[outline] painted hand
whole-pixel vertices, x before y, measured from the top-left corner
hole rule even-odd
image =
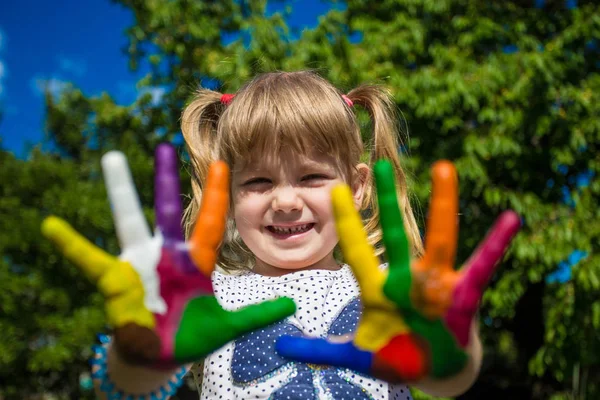
[[[331,195],[340,243],[345,258],[352,268],[361,288],[363,311],[353,342],[345,343],[332,343],[324,339],[281,337],[276,348],[281,355],[300,361],[350,368],[362,373],[393,382],[417,381],[427,375],[436,378],[448,377],[461,371],[466,364],[470,330],[483,292],[504,252],[521,225],[519,218],[513,211],[506,211],[499,218],[479,247],[460,270],[454,270],[458,228],[458,181],[454,166],[448,161],[437,162],[433,168],[433,190],[427,225],[424,256],[411,262],[409,246],[397,200],[393,170],[388,161],[380,161],[374,166],[383,235],[389,266],[387,270],[382,270],[372,248],[368,243],[359,215],[354,206],[350,190],[347,186],[336,187]]]
[[[227,312],[221,308],[214,296],[210,277],[215,265],[218,249],[224,232],[229,200],[229,170],[224,162],[216,162],[211,166],[194,232],[189,242],[184,240],[181,225],[182,213],[176,155],[174,148],[167,144],[160,144],[155,153],[155,208],[157,224],[156,232],[153,236],[143,214],[125,157],[121,152],[108,152],[102,159],[104,177],[112,207],[114,221],[122,252],[118,257],[112,256],[85,239],[64,221],[56,217],[49,217],[42,224],[42,233],[55,244],[59,250],[91,279],[106,298],[106,312],[108,321],[115,330],[115,343],[117,350],[125,360],[137,365],[165,368],[198,360],[240,335],[282,319],[296,311],[292,300],[285,298],[248,307],[237,312]]]

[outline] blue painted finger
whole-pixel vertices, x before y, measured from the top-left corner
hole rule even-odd
[[[372,366],[373,356],[371,352],[366,351],[359,349],[351,342],[345,343],[333,343],[321,338],[307,338],[291,336],[281,336],[277,341],[275,347],[277,352],[282,356],[300,362],[314,364],[329,365],[339,367],[352,369],[360,373],[369,374]]]

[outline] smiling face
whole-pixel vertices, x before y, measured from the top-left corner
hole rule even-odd
[[[265,157],[240,168],[234,168],[232,184],[234,217],[237,229],[243,241],[256,257],[255,272],[265,275],[279,275],[299,269],[334,269],[339,268],[333,256],[333,251],[338,241],[331,204],[331,190],[337,185],[347,181],[339,165],[333,158],[323,155],[313,155],[309,157],[286,152],[279,157]],[[361,164],[353,184],[356,204],[360,204],[364,185],[364,174],[368,169],[367,165]]]

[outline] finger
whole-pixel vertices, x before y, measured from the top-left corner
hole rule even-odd
[[[137,244],[151,239],[151,233],[143,213],[124,153],[116,151],[112,151],[107,153],[103,156],[101,161],[105,182],[113,213],[113,217],[118,238],[123,252],[127,249],[133,247]]]
[[[294,302],[288,298],[282,298],[246,307],[236,312],[228,312],[222,309],[214,296],[201,296],[191,300],[185,308],[180,320],[175,339],[173,352],[177,362],[194,362],[219,348],[226,343],[235,339],[242,334],[258,329],[280,320],[294,313],[296,308]]]
[[[485,289],[492,277],[496,267],[513,238],[520,228],[520,219],[514,211],[505,211],[498,219],[484,240],[468,262],[462,278],[458,283],[454,291],[452,304],[445,317],[446,324],[456,337],[461,346],[465,346],[468,342],[471,323],[476,313],[481,298]]]
[[[226,163],[222,161],[217,161],[210,166],[205,188],[203,192],[201,204],[198,217],[190,242],[191,246],[190,255],[195,264],[206,276],[210,276],[216,264],[217,250],[222,240],[224,234],[229,203],[229,169]]]
[[[468,287],[483,292],[490,280],[494,272],[496,266],[503,256],[510,243],[520,228],[521,225],[519,216],[513,211],[508,210],[502,213],[468,262],[463,281]]]
[[[331,195],[336,227],[342,252],[345,260],[351,267],[361,288],[361,294],[365,306],[370,305],[383,299],[382,289],[385,278],[385,273],[379,269],[379,263],[372,247],[368,242],[359,213],[356,209],[350,188],[346,185],[339,185],[333,188]]]
[[[117,259],[94,245],[73,229],[68,223],[61,219],[53,216],[47,218],[43,221],[41,229],[44,236],[54,243],[62,254],[86,274],[91,281],[95,283],[109,268],[117,262]]]
[[[229,323],[232,328],[232,334],[236,337],[240,335],[266,326],[281,320],[291,315],[296,311],[296,307],[294,301],[289,298],[282,297],[277,299],[245,307],[235,312],[227,313],[227,318]]]
[[[380,210],[380,222],[383,234],[383,239],[389,264],[389,273],[384,288],[384,294],[401,308],[410,307],[411,302],[410,295],[410,290],[412,282],[410,267],[410,249],[404,226],[402,214],[399,208],[395,184],[395,178],[393,168],[389,161],[382,160],[375,163],[374,170],[378,202]]]
[[[182,211],[182,207],[180,197],[180,187],[177,166],[177,156],[174,147],[166,143],[162,143],[157,148],[155,154],[155,208],[157,224],[158,228],[167,240],[183,241],[183,235],[181,223]]]
[[[390,266],[389,268],[402,268],[408,271],[410,267],[409,262],[410,256],[409,245],[404,226],[402,214],[400,210],[396,192],[395,179],[393,168],[390,162],[385,160],[380,160],[375,165],[374,170],[377,192],[378,202],[380,210],[380,221],[382,228],[385,247]]]
[[[433,186],[425,237],[425,246],[424,265],[430,268],[450,268],[454,265],[456,252],[458,228],[457,216],[458,212],[458,178],[453,164],[448,161],[437,161],[432,168],[432,181]]]
[[[359,349],[352,342],[344,343],[333,343],[321,338],[308,338],[289,336],[282,336],[277,339],[275,347],[277,352],[282,356],[298,362],[323,365],[329,365],[342,368],[348,368],[364,374],[370,374],[373,357],[373,353]]]

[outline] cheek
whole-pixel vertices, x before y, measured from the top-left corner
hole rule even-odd
[[[333,221],[333,210],[331,202],[331,188],[320,190],[312,194],[310,202],[312,210],[317,213],[320,220],[324,223]]]
[[[233,204],[233,214],[238,230],[252,227],[261,221],[263,213],[262,210],[264,201],[262,202],[255,196],[235,196]]]

